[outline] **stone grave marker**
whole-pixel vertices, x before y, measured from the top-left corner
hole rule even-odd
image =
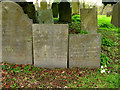
[[[34,64],[35,66],[51,68],[58,67],[67,67],[67,58],[68,42],[68,25],[62,24],[33,24],[33,40],[34,56]]]
[[[108,13],[106,12],[112,11],[113,6],[112,8],[111,4],[107,4],[103,10],[102,15],[106,15]]]
[[[39,10],[38,13],[38,22],[41,24],[54,24],[54,22],[53,18],[52,9],[48,9],[46,10]]]
[[[52,3],[52,7],[53,17],[57,18],[58,16],[58,4],[56,3]]]
[[[70,3],[66,1],[68,0],[61,0],[61,1],[58,6],[59,14],[59,21],[66,22],[71,22],[71,12]]]
[[[27,15],[23,13],[22,7],[21,7],[17,4],[13,2],[2,2],[2,60],[8,62],[8,63],[21,64],[32,64],[32,20],[29,19]]]
[[[17,2],[17,4],[19,4],[22,8],[25,14],[27,14],[29,18],[33,20],[33,23],[37,23],[36,15],[35,11],[35,7],[33,3],[34,2]]]
[[[95,68],[99,68],[100,66],[100,60],[101,44],[101,35],[99,34],[85,34],[81,35],[83,34],[79,35],[71,34],[69,37],[69,67],[80,67]]]
[[[81,30],[86,30],[89,34],[93,34],[97,33],[97,8],[83,8],[81,9],[80,9],[81,23]]]
[[[80,10],[79,12],[80,9],[79,2],[79,0],[74,1],[76,0],[72,0],[72,14],[79,14]]]
[[[111,25],[112,24],[117,27],[120,27],[120,2],[118,2],[118,3],[114,5],[112,13]]]
[[[42,0],[40,3],[40,10],[46,10],[47,8],[47,1],[46,0]]]

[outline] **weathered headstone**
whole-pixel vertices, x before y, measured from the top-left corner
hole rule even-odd
[[[81,30],[86,30],[89,34],[93,34],[97,33],[97,9],[95,8],[84,8],[80,9],[81,23]]]
[[[67,67],[67,59],[68,37],[68,25],[56,24],[33,24],[33,41],[34,57],[34,64],[35,66],[51,68],[56,67]]]
[[[32,64],[32,35],[31,37],[32,33],[32,20],[30,20],[26,14],[25,15],[21,7],[17,4],[13,2],[2,2],[2,57],[3,55],[2,60],[5,61],[9,63],[22,64]]]
[[[99,68],[100,66],[100,60],[101,44],[101,35],[99,34],[85,34],[81,35],[83,34],[79,35],[71,34],[69,37],[69,67],[82,67],[95,68]]]
[[[71,22],[71,8],[70,8],[70,3],[69,2],[67,2],[67,0],[63,0],[59,3],[59,5],[58,5],[58,10],[59,10],[59,21],[62,21],[62,22]],[[66,2],[65,2],[66,1]]]
[[[80,10],[79,12],[80,9],[79,2],[79,0],[74,1],[76,0],[72,0],[72,14],[79,14]]]
[[[57,19],[58,15],[58,4],[56,3],[52,3],[52,7],[53,17],[56,17]]]
[[[107,4],[103,10],[102,15],[106,15],[108,13],[106,12],[112,11],[113,6],[112,8],[111,4]]]
[[[33,20],[33,23],[37,23],[36,15],[35,10],[35,5],[34,7],[33,2],[17,2],[17,4],[19,4],[22,8],[25,14],[27,14],[29,18]]]
[[[38,22],[42,24],[54,24],[53,16],[52,11],[52,9],[48,9],[46,10],[39,10],[38,13]]]
[[[47,1],[46,0],[42,0],[40,3],[40,10],[46,10],[47,8]]]
[[[118,3],[114,5],[112,13],[111,25],[112,24],[117,27],[120,27],[120,2],[118,2]]]

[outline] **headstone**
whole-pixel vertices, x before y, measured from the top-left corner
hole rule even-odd
[[[101,44],[101,35],[99,34],[85,34],[81,35],[83,34],[79,35],[71,34],[69,37],[69,67],[80,67],[95,68],[99,68],[100,66],[100,60]]]
[[[2,54],[3,58],[2,56],[3,61],[5,61],[9,63],[20,64],[32,64],[32,35],[31,37],[32,33],[32,20],[30,20],[26,14],[25,15],[21,7],[17,4],[13,2],[2,2]]]
[[[36,15],[35,10],[35,5],[34,7],[33,2],[17,2],[17,4],[19,4],[22,8],[25,14],[27,14],[29,18],[33,20],[33,23],[37,23]]]
[[[51,68],[58,67],[67,67],[67,59],[68,37],[68,25],[56,24],[33,24],[33,41],[34,57],[34,64],[35,66]]]
[[[42,0],[40,3],[40,10],[46,10],[47,8],[47,1],[46,0]]]
[[[38,22],[41,24],[54,24],[54,22],[53,18],[52,9],[48,9],[46,10],[39,10],[38,13]]]
[[[2,62],[2,3],[0,1],[0,62]]]
[[[80,10],[79,12],[80,9],[79,2],[79,0],[73,1],[75,0],[72,0],[72,14],[79,14]]]
[[[97,33],[97,9],[95,8],[84,8],[80,9],[81,23],[81,30],[86,30],[89,34],[93,34]]]
[[[103,10],[102,15],[106,15],[108,13],[106,12],[112,11],[113,6],[112,8],[111,4],[107,4]]]
[[[106,16],[109,17],[112,15],[112,11],[108,11],[110,12],[107,12]]]
[[[71,12],[70,3],[65,0],[63,0],[59,3],[58,7],[59,13],[59,21],[66,22],[71,22]],[[65,1],[66,1],[66,2],[65,3]]]
[[[57,18],[58,16],[58,4],[56,3],[52,3],[52,7],[53,17]]]
[[[120,2],[118,2],[118,3],[114,5],[112,13],[111,25],[112,24],[117,27],[120,27]]]

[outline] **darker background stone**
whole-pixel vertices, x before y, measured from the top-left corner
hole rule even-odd
[[[58,3],[52,3],[52,7],[53,17],[57,18],[58,16]]]
[[[33,20],[33,23],[38,23],[37,20],[35,12],[35,8],[33,4],[33,2],[15,2],[18,4],[23,8],[24,13],[28,15],[29,18]]]
[[[66,22],[71,22],[71,10],[70,3],[66,1],[67,2],[63,2],[64,0],[60,2],[58,6],[59,14],[59,21]]]

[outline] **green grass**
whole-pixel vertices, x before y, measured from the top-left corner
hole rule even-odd
[[[30,87],[35,88],[35,87],[42,88],[44,87],[49,88],[59,88],[59,87],[63,88],[67,87],[65,88],[117,88],[120,86],[118,80],[119,71],[118,73],[119,54],[118,47],[119,46],[118,37],[118,28],[114,27],[110,22],[111,21],[111,17],[107,17],[103,15],[98,15],[98,33],[100,33],[102,34],[101,43],[101,66],[103,66],[103,68],[93,69],[77,67],[69,68],[70,69],[62,68],[57,68],[49,69],[45,68],[35,67],[32,65],[22,65],[12,64],[4,62],[2,63],[3,77],[3,87],[13,88],[17,88],[26,87],[26,88]],[[85,31],[81,32],[80,29],[80,16],[78,15],[74,15],[72,18],[72,22],[70,25],[69,23],[70,27],[69,29],[74,29],[77,31],[78,29],[79,33],[77,34],[89,34]],[[104,71],[105,70],[104,74],[100,72]],[[57,18],[56,21],[58,20]]]

